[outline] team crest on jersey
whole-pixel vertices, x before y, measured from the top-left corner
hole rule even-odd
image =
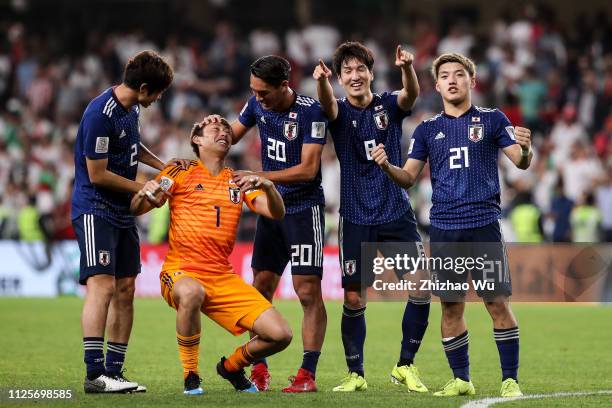
[[[289,121],[285,121],[283,127],[283,131],[284,137],[290,141],[294,140],[297,137],[298,133],[298,126],[297,122]]]
[[[470,125],[469,127],[468,136],[469,140],[473,142],[478,142],[482,140],[484,136],[484,126],[482,125]]]
[[[239,204],[241,201],[241,191],[239,187],[231,187],[231,186],[228,188],[230,201],[235,204]]]
[[[110,252],[106,250],[100,250],[99,253],[99,261],[100,265],[104,266],[108,266],[110,263]]]
[[[377,113],[373,115],[376,125],[379,130],[386,130],[388,126],[389,122],[388,116],[387,112],[384,110],[382,111]]]
[[[344,268],[343,272],[345,276],[351,276],[355,274],[356,272],[356,260],[347,260],[345,261],[344,262]]]

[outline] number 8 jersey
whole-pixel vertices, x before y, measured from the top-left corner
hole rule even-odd
[[[264,109],[254,96],[249,99],[240,113],[239,119],[240,123],[249,128],[257,125],[261,141],[261,153],[262,167],[264,171],[278,171],[298,165],[301,161],[302,145],[310,143],[325,144],[326,140],[327,121],[318,102],[309,97],[296,94],[294,102],[287,111],[279,112]],[[287,214],[294,214],[305,210],[317,205],[324,205],[325,201],[321,184],[322,177],[320,168],[315,179],[309,182],[289,184],[274,183],[283,198]]]
[[[341,198],[340,213],[344,219],[359,225],[381,225],[398,219],[406,213],[410,208],[407,192],[389,179],[372,158],[371,152],[378,143],[384,143],[389,162],[401,168],[401,152],[402,120],[411,113],[401,110],[397,103],[397,92],[380,94],[374,94],[370,105],[363,109],[351,105],[346,98],[338,99],[338,115],[334,121],[330,122],[330,130],[341,169]]]
[[[500,205],[500,190],[498,170],[498,161],[499,149],[515,144],[514,129],[505,115],[497,109],[490,109],[473,106],[460,117],[449,116],[443,112],[423,122],[415,129],[409,148],[409,158],[425,161],[429,160],[433,193],[430,220],[434,227],[445,230],[477,228],[496,222],[501,214]]]

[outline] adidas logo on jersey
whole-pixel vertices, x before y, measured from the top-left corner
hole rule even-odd
[[[443,132],[439,132],[435,137],[435,140],[441,139],[445,138],[445,134]]]
[[[121,132],[119,137],[120,139],[126,136],[126,133],[124,128]]]
[[[261,116],[261,123],[262,121],[265,125],[266,123],[264,116]]]
[[[202,191],[204,190],[204,186],[201,184],[197,184],[194,189],[194,191]]]

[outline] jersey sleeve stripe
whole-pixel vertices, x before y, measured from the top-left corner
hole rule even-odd
[[[181,166],[182,165],[178,165],[168,171],[168,175],[173,178],[177,176],[181,171],[184,171]]]

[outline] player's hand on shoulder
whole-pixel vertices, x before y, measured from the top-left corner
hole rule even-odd
[[[405,50],[402,50],[401,45],[398,45],[396,51],[395,65],[399,67],[406,68],[410,67],[412,65],[414,58],[413,54]]]
[[[386,153],[384,144],[379,144],[372,150],[371,155],[374,160],[381,168],[385,169],[389,167],[388,157]]]
[[[520,145],[523,150],[529,150],[531,146],[531,131],[527,128],[516,126],[514,131],[516,142]]]
[[[320,58],[318,64],[315,68],[313,74],[313,78],[318,81],[323,81],[327,80],[331,77],[332,73],[332,72],[325,64]]]
[[[192,160],[186,159],[176,158],[172,158],[172,159],[165,163],[164,167],[180,165],[181,166],[183,170],[187,170],[191,161]]]

